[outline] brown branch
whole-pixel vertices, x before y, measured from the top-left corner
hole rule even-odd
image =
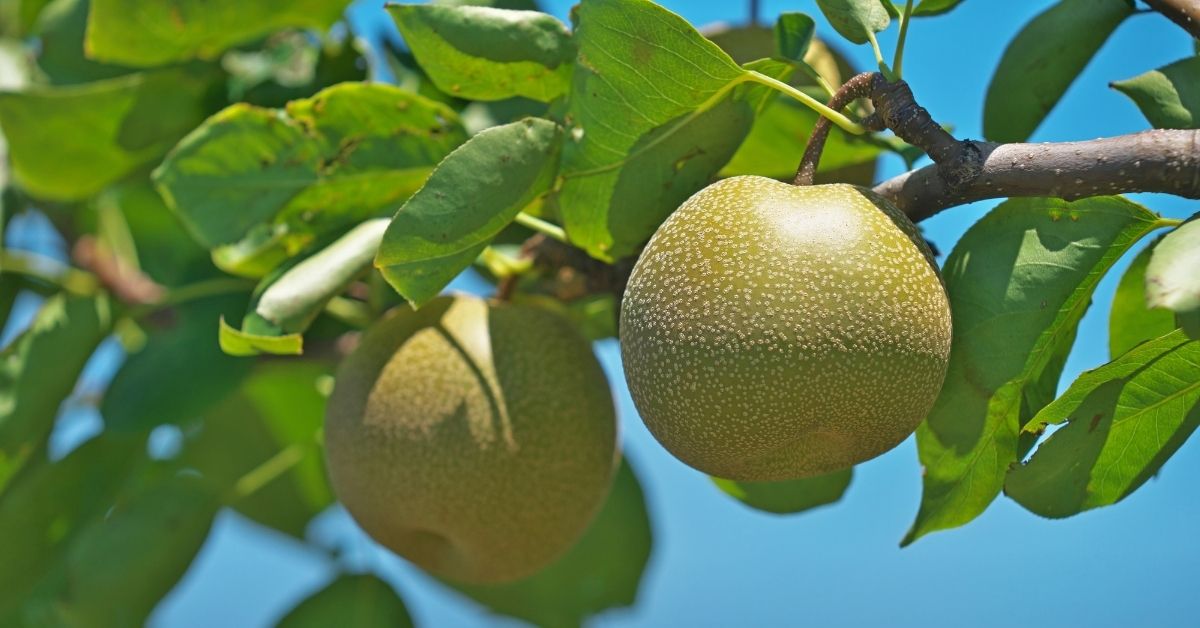
[[[978,150],[982,161],[976,175],[952,187],[943,176],[946,165],[929,166],[900,175],[875,186],[875,191],[893,202],[916,222],[947,208],[984,199],[1010,197],[1049,196],[1070,199],[1099,195],[1138,192],[1159,192],[1200,199],[1200,130],[1156,130],[1088,141],[1033,144],[972,143]]]
[[[799,186],[813,185],[821,156],[831,128],[831,120],[821,115],[814,125],[807,145],[800,162],[793,184]],[[839,112],[856,99],[870,96],[877,73],[865,72],[850,78],[833,95],[828,103],[828,107]]]
[[[1146,4],[1156,11],[1168,18],[1190,33],[1193,37],[1200,38],[1200,1],[1196,0],[1145,0]]]

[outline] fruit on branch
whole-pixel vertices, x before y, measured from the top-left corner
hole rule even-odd
[[[483,583],[510,581],[533,574],[566,551],[579,538],[605,499],[617,462],[615,411],[606,378],[586,341],[567,320],[542,309],[506,305],[493,306],[475,297],[440,297],[416,311],[402,311],[374,325],[339,369],[328,405],[325,430],[330,477],[337,496],[362,528],[380,543],[435,575],[460,582]]]
[[[662,224],[637,262],[625,293],[620,322],[620,338],[626,376],[638,411],[655,437],[680,460],[708,474],[733,480],[766,481],[800,478],[833,472],[877,456],[903,441],[927,414],[937,396],[946,371],[951,338],[950,306],[931,252],[914,225],[887,201],[864,188],[843,184],[798,187],[762,177],[746,176],[724,179],[696,193]]]

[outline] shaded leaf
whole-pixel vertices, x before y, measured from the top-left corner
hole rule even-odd
[[[983,512],[1001,490],[1008,466],[1017,460],[1019,424],[1048,401],[1079,322],[1089,304],[1094,288],[1111,265],[1139,239],[1162,224],[1159,218],[1141,206],[1119,197],[1097,197],[1073,202],[1056,199],[1012,199],[1000,205],[972,227],[957,244],[942,268],[954,319],[954,337],[945,384],[926,421],[917,430],[918,451],[924,470],[922,504],[904,545],[928,533],[965,524]]]
[[[495,612],[551,628],[580,626],[588,617],[607,609],[630,606],[635,602],[643,573],[651,552],[652,532],[641,487],[636,476],[628,462],[622,462],[609,495],[601,510],[578,543],[561,558],[542,571],[528,578],[510,584],[494,585],[452,585]]]
[[[1194,56],[1123,81],[1114,82],[1110,85],[1130,98],[1155,128],[1187,129],[1200,127],[1200,56]]]
[[[778,514],[790,514],[802,512],[821,506],[831,504],[840,500],[849,486],[853,475],[853,467],[844,470],[810,478],[773,482],[742,482],[713,477],[712,482],[725,493],[749,507],[758,510]]]
[[[0,352],[0,491],[34,453],[42,449],[55,421],[61,402],[73,389],[81,371],[97,346],[108,334],[114,321],[109,302],[105,296],[87,297],[66,296],[60,294],[48,300],[37,314],[30,328]]]
[[[1182,314],[1194,312],[1200,309],[1200,258],[1200,220],[1193,219],[1167,234],[1154,248],[1146,270],[1146,290],[1145,294],[1147,305],[1152,308],[1163,308]]]
[[[157,283],[166,286],[178,286],[217,275],[207,251],[197,244],[174,213],[169,210],[147,179],[140,179],[110,187],[93,200],[96,207],[115,207],[124,218],[135,246],[142,271]]]
[[[95,518],[104,514],[124,483],[143,445],[142,441],[101,436],[83,444],[58,462],[45,461],[33,467],[7,490],[0,501],[0,538],[4,539],[5,559],[0,562],[0,617],[10,616],[25,601],[38,583],[58,561],[75,536]]]
[[[388,9],[421,68],[441,91],[456,97],[489,101],[521,96],[547,103],[567,92],[575,53],[570,33],[554,16],[534,11],[513,11],[488,7],[421,5],[389,5]]]
[[[194,476],[174,476],[155,481],[119,501],[112,512],[80,533],[71,545],[64,559],[25,605],[23,623],[47,625],[97,626],[120,626],[141,625],[162,597],[172,589],[185,572],[207,536],[218,507],[215,497],[204,489]]]
[[[442,161],[424,186],[397,211],[382,239],[375,262],[389,283],[415,306],[420,306],[436,295],[450,280],[472,263],[483,246],[511,222],[526,205],[550,190],[556,173],[562,137],[560,127],[553,122],[537,118],[528,119],[483,131],[472,138]]]
[[[984,109],[983,129],[986,139],[999,142],[1021,142],[1027,140],[1116,27],[1134,11],[1132,0],[1060,0],[1057,4],[1040,14],[1022,28],[1006,49],[988,88]]]
[[[1157,338],[1168,333],[1175,328],[1175,320],[1170,311],[1149,308],[1146,301],[1145,282],[1146,268],[1150,260],[1152,248],[1147,246],[1133,261],[1119,282],[1111,306],[1109,321],[1109,358],[1114,359],[1143,342]]]
[[[402,600],[390,585],[374,575],[341,575],[330,584],[306,598],[281,619],[278,624],[279,628],[323,628],[336,625],[342,625],[366,628],[411,628],[413,623]]]
[[[194,58],[213,59],[226,49],[284,27],[302,27],[323,30],[339,19],[349,0],[294,0],[284,3],[255,0],[174,0],[170,2],[147,2],[139,0],[92,0],[85,45],[91,57],[101,61],[137,66],[155,66]]]
[[[255,521],[303,540],[308,522],[332,502],[333,497],[327,481],[322,451],[318,439],[324,418],[325,398],[317,389],[318,380],[329,373],[328,364],[290,360],[260,364],[243,383],[238,394],[222,402],[217,410],[207,415],[196,435],[185,444],[179,460],[180,465],[198,470],[214,493],[231,496],[227,503]],[[241,497],[236,492],[240,482],[251,473],[265,473],[269,478],[249,494]]]
[[[37,57],[37,66],[51,83],[57,85],[77,84],[116,77],[134,72],[136,68],[102,63],[88,57],[84,48],[84,44],[89,4],[89,0],[56,0],[47,4],[46,9],[40,13],[32,27],[32,34],[36,35],[39,46]]]
[[[1063,396],[1042,410],[1026,429],[1040,429],[1047,424],[1068,423],[1038,448],[1029,462],[1011,469],[1004,487],[1008,495],[1031,511],[1046,517],[1064,517],[1122,500],[1155,474],[1200,423],[1200,341],[1191,340],[1180,330],[1138,346],[1107,365],[1082,374]]]
[[[786,59],[797,61],[803,61],[808,51],[815,32],[815,23],[811,17],[806,14],[798,12],[785,12],[780,15],[775,24],[774,28],[776,52]]]
[[[818,6],[835,30],[845,38],[856,44],[866,44],[873,33],[879,32],[887,28],[890,22],[888,11],[880,0],[817,0]]]
[[[204,117],[204,93],[209,89],[211,75],[206,71],[191,72],[183,68],[147,73],[139,73],[77,86],[59,87],[33,87],[21,92],[0,93],[0,124],[8,142],[14,180],[25,190],[38,197],[58,201],[83,199],[159,157],[179,138]]]
[[[290,55],[307,61],[310,55],[314,59],[302,65],[307,71],[297,69],[298,62],[291,62],[259,81],[245,86],[240,98],[231,98],[264,107],[283,108],[288,101],[300,99],[339,83],[368,80],[368,66],[364,41],[357,38],[348,38],[343,41],[336,41],[330,38],[314,43],[305,32],[284,32],[271,38],[284,38],[293,45],[301,46]],[[274,52],[269,50],[256,51],[258,55],[268,55]],[[315,64],[311,69],[306,68],[309,62]],[[232,77],[230,83],[231,92],[234,87]]]
[[[279,249],[284,253],[272,259],[279,260],[296,253],[318,237],[390,212],[420,186],[434,165],[466,138],[455,114],[448,107],[394,87],[377,84],[348,83],[329,88],[308,99],[292,101],[283,112],[237,104],[213,116],[180,143],[153,174],[159,190],[201,243],[210,248],[247,238],[254,241],[253,249]]]
[[[631,254],[683,200],[705,185],[734,152],[749,129],[757,108],[768,95],[765,88],[738,87],[753,77],[678,16],[645,0],[595,0],[578,6],[576,39],[579,51],[567,113],[568,125],[563,153],[562,183],[558,201],[569,239],[598,259],[616,258]],[[792,69],[784,63],[755,67],[787,77]]]
[[[917,5],[913,13],[914,16],[933,16],[948,12],[958,6],[963,0],[921,0]]]
[[[101,412],[109,429],[127,432],[145,431],[161,424],[185,424],[202,416],[234,391],[250,371],[252,363],[231,357],[222,352],[212,333],[213,325],[225,315],[241,311],[247,298],[243,295],[232,295],[194,301],[174,309],[174,319],[161,329],[152,330],[142,350],[130,355],[117,371],[101,403]]]

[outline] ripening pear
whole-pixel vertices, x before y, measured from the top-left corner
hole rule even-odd
[[[945,376],[952,337],[949,302],[930,250],[911,221],[892,204],[867,189],[844,184],[796,186],[761,177],[743,176],[722,180],[696,193],[661,225],[634,267],[621,308],[620,339],[626,377],[637,409],[654,436],[680,460],[710,475],[740,481],[771,481],[815,476],[850,467],[893,448],[914,431],[933,405]]]
[[[340,367],[328,405],[325,432],[329,471],[335,493],[359,525],[378,542],[435,575],[464,583],[492,583],[516,580],[539,571],[571,547],[596,515],[610,488],[617,461],[615,412],[607,381],[588,343],[565,318],[542,309],[512,305],[490,305],[477,297],[439,297],[417,311],[402,311],[374,325]]]

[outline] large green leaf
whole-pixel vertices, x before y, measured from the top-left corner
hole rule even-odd
[[[82,369],[98,344],[108,334],[112,324],[112,314],[107,297],[81,297],[57,295],[46,302],[29,329],[0,352],[0,491],[34,453],[42,451],[63,399],[71,392]]]
[[[390,5],[388,9],[421,67],[441,91],[460,98],[490,101],[520,96],[547,102],[567,93],[575,52],[569,31],[555,17],[535,11],[511,11],[487,7],[420,5]]]
[[[928,533],[965,524],[983,512],[1001,490],[1008,466],[1017,460],[1019,424],[1048,401],[1079,322],[1089,304],[1094,288],[1111,265],[1138,240],[1164,223],[1146,208],[1119,197],[1098,197],[1072,202],[1055,199],[1012,199],[1000,205],[971,228],[956,245],[943,269],[954,319],[953,342],[945,384],[926,421],[917,430],[918,451],[924,470],[922,503],[914,525],[904,540],[905,545]]]
[[[1111,86],[1129,97],[1139,108],[1154,128],[1171,128],[1184,129],[1200,127],[1200,56],[1193,56],[1123,81],[1113,82]]]
[[[1001,142],[1021,142],[1027,140],[1096,52],[1120,23],[1135,11],[1131,0],[1061,0],[1056,4],[1036,17],[1023,28],[1007,47],[989,86],[984,107],[983,129],[986,139]]]
[[[336,625],[352,626],[356,628],[411,628],[413,623],[402,600],[390,585],[374,575],[360,574],[341,576],[328,585],[303,600],[278,622],[278,628],[324,628]]]
[[[60,460],[52,463],[47,461],[33,467],[8,489],[0,500],[0,538],[4,539],[4,560],[0,562],[0,619],[16,611],[56,562],[80,530],[85,529],[92,520],[105,512],[124,483],[142,445],[140,441],[102,436],[85,443]]]
[[[477,585],[454,585],[459,590],[498,613],[523,619],[537,625],[552,628],[581,626],[586,618],[607,609],[629,606],[635,602],[643,571],[651,553],[652,533],[643,495],[636,476],[627,462],[622,462],[609,496],[601,510],[580,541],[560,559],[534,576],[509,584],[487,586]]]
[[[36,36],[38,44],[37,65],[50,83],[57,85],[79,84],[128,74],[138,69],[102,63],[88,57],[84,48],[84,44],[89,6],[89,0],[53,0],[41,11],[32,27],[32,34]]]
[[[187,569],[206,538],[219,504],[194,476],[180,475],[157,480],[129,492],[102,521],[94,523],[76,537],[64,557],[25,605],[21,625],[63,625],[89,627],[142,625],[159,600],[171,590]]]
[[[213,332],[221,316],[239,312],[245,307],[246,295],[231,295],[195,301],[173,309],[171,320],[160,329],[152,330],[142,348],[129,356],[117,372],[103,398],[101,409],[106,425],[115,430],[129,432],[144,431],[161,424],[187,424],[205,414],[235,390],[252,367],[252,363],[226,355],[221,351]]]
[[[865,44],[873,34],[886,29],[890,22],[889,14],[881,0],[817,0],[817,5],[833,27],[846,39],[857,44]]]
[[[62,87],[32,87],[20,92],[0,93],[0,125],[8,142],[14,180],[28,192],[47,200],[66,201],[86,198],[165,153],[172,144],[204,118],[204,94],[209,88],[212,75],[206,69],[190,70],[181,68],[129,75],[82,85]]]
[[[821,506],[834,503],[841,499],[852,480],[853,467],[825,475],[794,480],[771,482],[741,482],[714,477],[710,478],[717,487],[727,494],[753,509],[776,514],[790,514],[802,512]]]
[[[415,306],[419,306],[435,296],[455,276],[472,263],[482,247],[511,222],[524,207],[550,190],[557,170],[562,134],[556,123],[538,118],[527,119],[486,130],[473,137],[439,164],[426,185],[398,210],[383,237],[375,262],[389,283]]]
[[[174,0],[170,2],[137,0],[92,0],[85,43],[90,56],[98,60],[137,66],[153,66],[195,58],[212,59],[228,48],[285,27],[326,28],[339,18],[349,0],[294,0],[282,3],[265,0]]]
[[[448,107],[394,87],[377,84],[346,83],[324,90],[310,99],[293,101],[282,111],[236,104],[209,119],[180,143],[153,174],[162,195],[204,246],[215,247],[247,239],[240,245],[254,253],[216,254],[215,260],[263,256],[265,251],[279,251],[272,263],[255,267],[259,276],[281,260],[300,251],[320,235],[333,233],[366,219],[390,213],[420,186],[435,164],[467,137],[456,116]]]
[[[1109,319],[1109,358],[1114,359],[1140,344],[1168,333],[1175,328],[1175,320],[1171,312],[1163,309],[1150,309],[1146,302],[1145,281],[1146,269],[1150,260],[1152,249],[1148,247],[1138,254],[1122,277],[1117,287],[1112,301]]]
[[[1176,313],[1185,314],[1200,310],[1200,255],[1200,220],[1193,219],[1167,234],[1154,248],[1146,270],[1146,301],[1150,308],[1165,308]]]
[[[326,364],[306,361],[290,361],[260,364],[251,376],[244,381],[238,394],[220,404],[216,411],[208,414],[194,437],[185,444],[180,459],[181,465],[198,470],[215,493],[229,496],[226,502],[253,520],[301,539],[310,520],[332,502],[318,436],[324,420],[325,397],[318,391],[318,381],[330,371]]]
[[[1039,412],[1026,430],[1041,430],[1048,424],[1068,423],[1038,448],[1029,462],[1010,470],[1005,485],[1006,493],[1031,511],[1046,517],[1064,517],[1118,502],[1154,475],[1200,424],[1200,341],[1191,340],[1181,331],[1175,331],[1137,347],[1108,364],[1082,374],[1063,396]]]
[[[576,37],[579,52],[569,101],[559,206],[570,240],[597,258],[618,258],[632,253],[680,203],[707,183],[732,155],[752,124],[756,109],[767,96],[766,90],[738,86],[753,78],[716,45],[699,34],[684,19],[646,0],[593,0],[578,6]],[[756,69],[785,77],[792,71],[789,65],[755,65]]]

